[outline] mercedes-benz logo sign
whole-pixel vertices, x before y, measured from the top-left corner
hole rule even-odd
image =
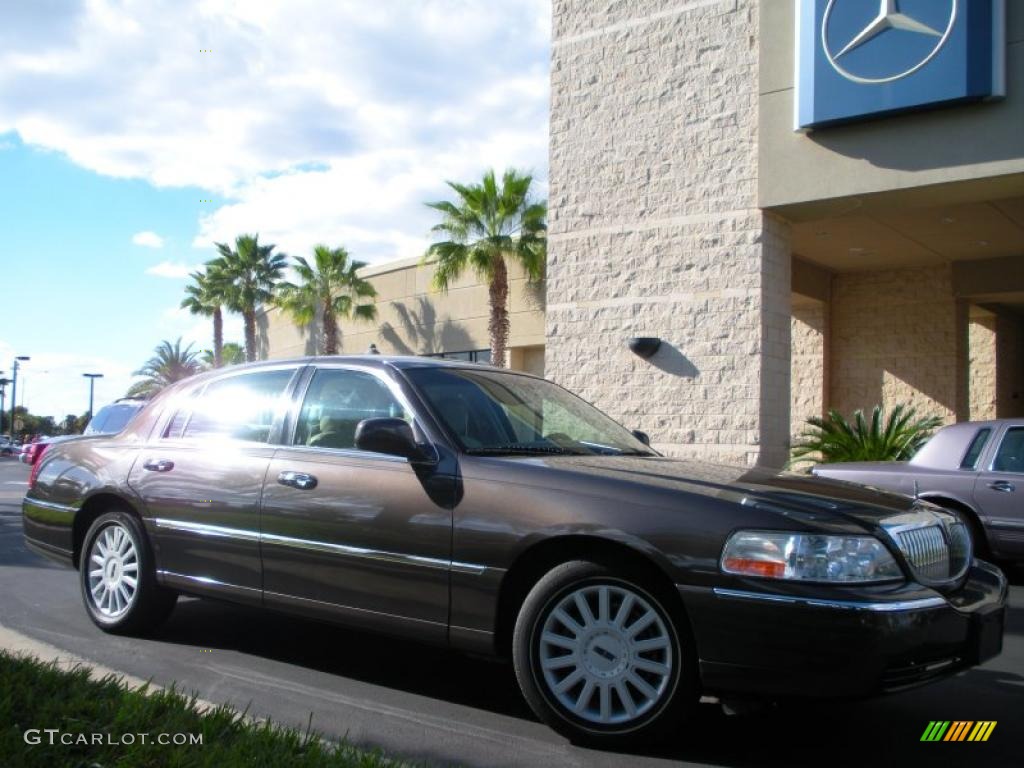
[[[958,12],[958,0],[947,0],[950,4],[949,18],[944,30],[936,29],[900,11],[897,0],[880,0],[880,9],[877,15],[855,35],[843,43],[837,52],[830,46],[828,33],[834,7],[845,0],[829,0],[823,17],[821,31],[821,43],[826,57],[838,74],[851,81],[863,84],[883,84],[902,79],[916,72],[926,65],[937,55],[947,42],[955,24]],[[890,29],[905,31],[934,38],[935,44],[922,59],[905,70],[883,77],[869,77],[858,75],[842,65],[841,59],[849,52],[860,47]]]

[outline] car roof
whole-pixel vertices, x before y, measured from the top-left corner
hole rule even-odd
[[[445,368],[493,371],[533,376],[526,372],[500,368],[494,366],[467,361],[433,357],[405,355],[361,354],[350,355],[327,355],[274,359],[259,361],[210,370],[186,380],[195,382],[222,373],[287,365],[311,365],[327,363],[350,363],[377,368],[392,367],[401,369],[424,368]]]

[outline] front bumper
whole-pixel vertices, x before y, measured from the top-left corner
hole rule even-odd
[[[1001,652],[1008,582],[996,566],[975,560],[961,589],[946,595],[913,583],[889,590],[856,589],[808,590],[806,586],[771,584],[781,591],[767,591],[765,582],[748,579],[722,588],[678,587],[690,617],[700,660],[700,672],[705,692],[715,694],[854,697],[899,690],[932,681],[983,662]]]

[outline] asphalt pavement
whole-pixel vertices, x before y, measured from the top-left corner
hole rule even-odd
[[[169,621],[152,637],[144,639],[106,636],[89,621],[81,604],[76,573],[32,554],[23,545],[19,503],[27,484],[28,467],[0,457],[0,624],[90,660],[161,685],[177,684],[215,703],[227,702],[260,717],[305,728],[309,721],[323,735],[433,764],[483,766],[653,766],[864,765],[1020,766],[1024,761],[1024,576],[1012,573],[1011,603],[1003,654],[983,666],[930,686],[867,701],[779,706],[729,717],[714,703],[701,704],[693,720],[680,726],[678,738],[670,748],[638,753],[610,753],[576,748],[535,720],[521,698],[510,666],[438,649],[206,600],[182,599]],[[997,725],[987,743],[921,743],[921,735],[931,720],[996,720]]]

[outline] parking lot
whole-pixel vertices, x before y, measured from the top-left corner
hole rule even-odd
[[[715,703],[702,704],[694,721],[682,728],[673,747],[644,754],[610,754],[575,748],[535,720],[522,700],[510,666],[465,657],[440,650],[204,600],[183,599],[167,624],[151,639],[105,636],[90,622],[81,606],[76,575],[25,550],[18,503],[25,489],[28,468],[5,457],[0,466],[0,625],[115,669],[165,685],[175,682],[214,702],[229,702],[259,716],[304,727],[312,714],[312,725],[330,738],[341,738],[432,763],[489,766],[707,765],[711,766],[856,764],[915,765],[926,759],[945,765],[1018,765],[1024,741],[1019,729],[1024,674],[1024,581],[1015,573],[1004,653],[981,667],[921,689],[869,701],[809,705],[791,704],[728,718]],[[920,737],[931,720],[994,720],[998,723],[988,743],[920,743]]]

